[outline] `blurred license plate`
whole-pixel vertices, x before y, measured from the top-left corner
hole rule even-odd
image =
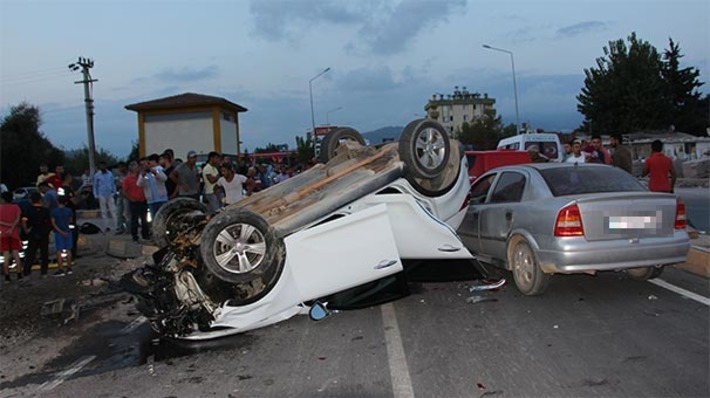
[[[619,217],[609,217],[609,229],[641,229],[656,228],[656,216],[621,216]]]

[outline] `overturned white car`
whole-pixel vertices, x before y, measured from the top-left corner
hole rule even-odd
[[[326,304],[331,308],[359,308],[400,298],[386,287],[404,283],[403,260],[473,259],[455,232],[466,214],[469,188],[466,159],[457,142],[449,138],[442,126],[432,120],[420,119],[407,124],[399,142],[376,147],[365,147],[363,138],[353,129],[343,128],[332,131],[322,142],[322,164],[266,190],[255,194],[208,217],[202,204],[193,200],[179,199],[168,202],[155,216],[153,229],[154,237],[163,248],[154,257],[154,262],[130,275],[133,293],[139,297],[139,308],[149,319],[153,328],[164,336],[192,339],[202,339],[246,331],[282,321],[300,313],[310,313],[316,318],[327,313]]]

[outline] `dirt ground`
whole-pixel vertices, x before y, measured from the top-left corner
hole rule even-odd
[[[56,357],[77,338],[98,323],[108,319],[129,322],[138,316],[132,297],[120,289],[118,282],[123,274],[141,266],[148,259],[122,260],[108,256],[105,250],[112,235],[99,234],[94,236],[84,236],[80,245],[79,257],[75,262],[73,274],[54,278],[52,268],[47,278],[41,278],[38,270],[18,283],[13,273],[11,283],[0,286],[0,359],[0,386],[26,374],[34,372]]]

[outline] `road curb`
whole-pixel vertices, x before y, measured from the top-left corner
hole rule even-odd
[[[691,247],[687,259],[685,263],[675,265],[675,267],[702,277],[710,279],[710,251],[709,251],[703,247]]]

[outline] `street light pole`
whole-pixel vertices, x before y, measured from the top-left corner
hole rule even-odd
[[[515,70],[514,61],[514,56],[512,51],[507,50],[490,46],[484,43],[483,48],[503,52],[509,54],[511,59],[514,89],[514,96],[515,106],[516,120],[517,130],[516,135],[520,134],[521,128],[519,117],[517,87]]]
[[[326,125],[329,125],[329,115],[330,113],[338,111],[343,109],[343,107],[339,107],[332,109],[328,111],[327,110],[326,117]]]
[[[316,76],[309,80],[309,89],[310,103],[311,111],[312,127],[312,131],[314,150],[315,155],[316,141],[315,122],[314,111],[313,100],[312,85],[313,81],[320,77],[329,71],[331,67],[327,67]]]

